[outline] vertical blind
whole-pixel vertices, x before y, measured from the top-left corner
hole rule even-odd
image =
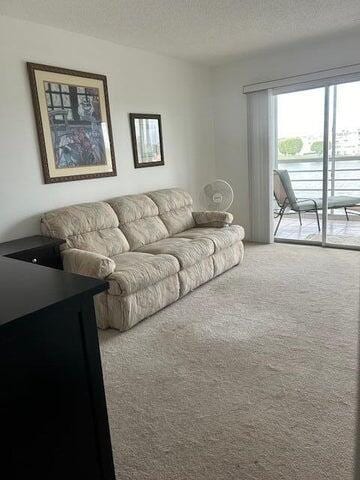
[[[274,241],[273,230],[273,216],[272,207],[273,201],[272,174],[274,162],[276,131],[276,94],[307,89],[333,84],[337,84],[360,80],[360,63],[296,76],[248,85],[243,87],[243,93],[247,94],[248,116],[248,150],[249,172],[251,240],[262,243],[270,243]]]
[[[275,117],[275,104],[273,95],[271,90],[262,90],[247,95],[248,105],[248,149],[249,171],[250,203],[250,213],[251,239],[256,242],[265,243],[269,243],[273,242],[272,199],[273,194],[272,189],[272,173],[274,161]]]

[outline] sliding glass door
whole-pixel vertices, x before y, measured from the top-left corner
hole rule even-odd
[[[321,225],[321,212],[315,210],[315,203],[308,199],[322,199],[323,176],[323,154],[324,108],[325,88],[307,90],[277,95],[277,142],[276,140],[277,150],[275,157],[275,168],[279,170],[281,175],[288,177],[288,188],[291,192],[285,192],[288,197],[293,196],[296,201],[296,206],[288,203],[282,218],[280,216],[281,201],[277,203],[275,194],[275,206],[277,210],[275,222],[280,224],[274,239],[298,241],[320,241]],[[280,178],[280,188],[287,178]]]
[[[329,90],[330,99],[329,110],[329,153],[328,158],[329,170],[329,202],[326,243],[330,245],[360,247],[360,112],[360,82],[353,82],[330,86]],[[339,208],[331,208],[333,206]]]
[[[321,244],[325,246],[360,247],[360,115],[360,81],[346,84],[332,85],[286,93],[281,93],[276,96],[276,144],[274,178],[274,219],[275,241],[281,241]]]

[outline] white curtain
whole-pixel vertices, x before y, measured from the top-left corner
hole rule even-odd
[[[274,239],[273,232],[273,177],[274,153],[275,131],[275,98],[270,90],[263,90],[256,92],[247,94],[248,108],[248,147],[250,194],[250,210],[251,240],[256,242],[265,243],[272,243]]]

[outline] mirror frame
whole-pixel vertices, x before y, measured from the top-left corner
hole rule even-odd
[[[134,164],[135,168],[153,167],[155,166],[164,165],[164,161],[163,142],[162,135],[161,114],[146,114],[130,113],[129,115],[131,135],[132,147],[134,160]],[[135,122],[136,119],[150,119],[157,120],[159,133],[160,146],[160,150],[161,160],[156,162],[147,162],[143,163],[139,162],[139,157],[137,149]]]

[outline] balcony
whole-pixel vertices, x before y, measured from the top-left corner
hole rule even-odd
[[[294,158],[278,159],[278,168],[288,170],[296,196],[300,198],[322,198],[322,169],[323,163],[321,157],[309,158]],[[360,156],[346,156],[329,159],[328,186],[328,196],[345,195],[360,197]],[[360,245],[360,215],[353,213],[349,210],[349,221],[343,209],[328,211],[328,227],[327,231],[328,239],[331,243],[337,243],[353,245]],[[297,214],[289,212],[284,216],[277,234],[276,239],[305,240],[316,240],[320,240],[315,214],[309,213],[302,215],[302,226]]]

